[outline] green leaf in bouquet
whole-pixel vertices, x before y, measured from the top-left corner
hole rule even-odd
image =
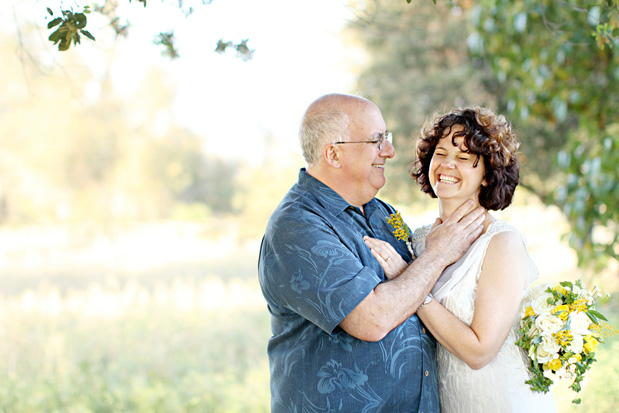
[[[602,314],[595,310],[588,310],[587,313],[588,315],[591,314],[595,316],[597,318],[606,321],[608,321],[606,317]],[[597,322],[596,324],[598,324]]]
[[[570,287],[568,288],[573,289],[573,283],[572,283],[568,281],[563,281],[559,283],[561,286],[565,288],[566,287]]]
[[[593,315],[591,310],[586,312],[587,316],[590,318],[593,323],[598,324],[599,324],[599,321],[595,314],[594,313]]]

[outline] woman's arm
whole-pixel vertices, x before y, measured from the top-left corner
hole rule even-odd
[[[490,242],[484,260],[478,285],[474,316],[470,326],[461,321],[434,299],[416,312],[425,325],[442,345],[473,369],[480,369],[489,363],[497,354],[504,342],[519,310],[522,292],[526,284],[530,260],[520,236],[516,232],[506,231],[494,236]]]

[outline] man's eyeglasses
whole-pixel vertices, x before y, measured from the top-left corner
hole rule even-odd
[[[377,147],[379,151],[383,149],[386,141],[387,141],[392,144],[392,133],[388,131],[384,132],[386,133],[381,133],[378,138],[379,139],[374,140],[356,141],[335,142],[334,144],[339,144],[360,143],[373,143],[377,144]]]

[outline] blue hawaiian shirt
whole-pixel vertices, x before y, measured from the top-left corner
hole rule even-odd
[[[337,326],[385,277],[381,267],[363,241],[364,235],[386,240],[409,262],[410,256],[404,243],[393,236],[387,217],[396,211],[391,206],[375,198],[364,206],[365,214],[347,202],[331,189],[301,169],[298,181],[290,190],[272,215],[262,242],[258,265],[260,283],[271,314],[272,336],[268,344],[271,379],[272,412],[439,412],[435,358],[435,341],[415,314],[378,342],[367,342],[355,338]]]

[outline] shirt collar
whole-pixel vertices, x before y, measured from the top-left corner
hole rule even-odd
[[[343,198],[327,185],[307,173],[306,168],[301,168],[298,179],[298,185],[306,189],[313,194],[317,201],[324,208],[336,215],[351,207],[359,210],[359,208],[353,206],[343,199]],[[377,201],[375,197],[371,201],[364,205],[365,216],[369,217],[375,211]]]

